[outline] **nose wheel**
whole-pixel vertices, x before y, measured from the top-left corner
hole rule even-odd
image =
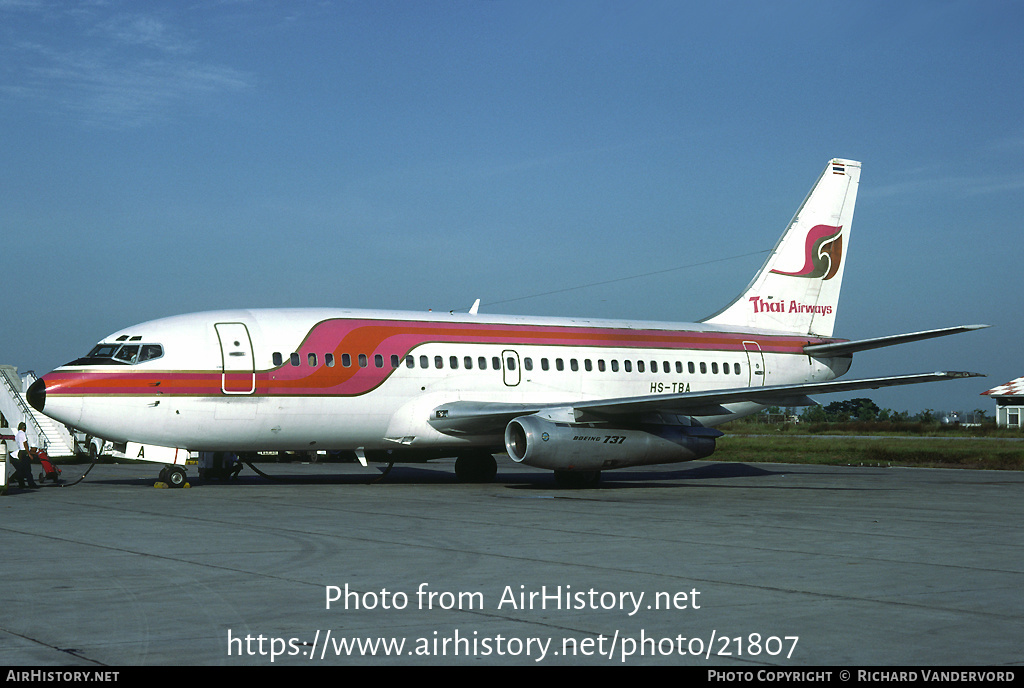
[[[169,487],[176,488],[181,488],[186,484],[187,476],[186,470],[178,466],[165,466],[160,473],[160,481],[166,483]]]

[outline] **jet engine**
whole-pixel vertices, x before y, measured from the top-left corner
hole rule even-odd
[[[714,452],[716,438],[722,435],[721,431],[697,426],[642,424],[629,428],[618,428],[595,423],[587,424],[553,422],[536,415],[517,417],[509,422],[505,431],[506,450],[513,461],[531,466],[559,471],[594,471],[640,465],[683,462],[707,457]]]

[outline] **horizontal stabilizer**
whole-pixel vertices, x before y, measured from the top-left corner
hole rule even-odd
[[[971,325],[950,327],[905,334],[887,336],[861,340],[810,345],[804,347],[804,351],[807,355],[821,358],[826,357],[848,355],[858,352],[900,344],[975,330],[990,327],[987,325],[977,324]]]

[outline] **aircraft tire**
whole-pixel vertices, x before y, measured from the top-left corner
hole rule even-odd
[[[166,470],[166,483],[173,488],[182,488],[186,482],[187,478],[186,472],[182,469],[177,467],[168,467]]]
[[[593,489],[599,486],[601,475],[601,471],[568,471],[554,470],[554,477],[556,484],[563,489]]]
[[[496,459],[490,454],[481,453],[479,454],[468,454],[457,457],[455,465],[456,476],[459,482],[470,483],[485,483],[492,482],[495,478],[497,471]]]

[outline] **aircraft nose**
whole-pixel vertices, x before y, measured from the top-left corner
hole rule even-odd
[[[38,411],[43,413],[46,397],[46,388],[44,380],[41,378],[32,383],[26,393],[26,399],[30,405]]]

